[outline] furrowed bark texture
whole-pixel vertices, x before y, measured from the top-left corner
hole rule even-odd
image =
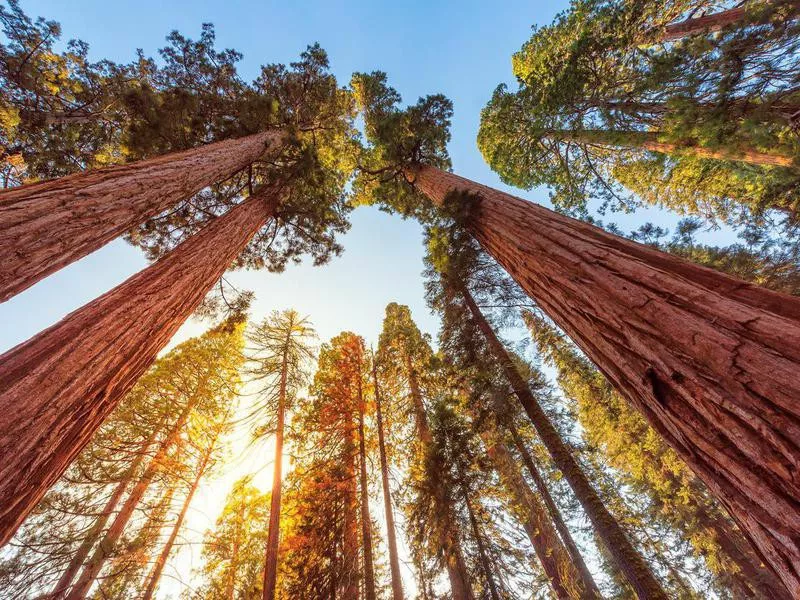
[[[467,290],[463,288],[462,295],[478,327],[484,335],[495,358],[503,370],[515,394],[524,408],[539,436],[551,456],[556,467],[561,471],[571,487],[598,535],[639,598],[650,600],[668,598],[660,583],[641,554],[637,551],[616,519],[608,510],[557,430],[543,410],[527,384],[514,365],[513,361]]]
[[[533,480],[555,528],[560,535],[563,543],[566,548],[582,582],[588,598],[603,598],[584,560],[576,543],[564,521],[560,511],[550,493],[546,483],[513,423],[508,423],[507,427],[530,475]]]
[[[263,600],[275,600],[280,533],[280,519],[282,484],[282,471],[284,432],[286,405],[287,375],[288,365],[286,352],[284,352],[282,363],[278,401],[277,422],[275,437],[275,449],[273,475],[267,545],[265,561]]]
[[[388,463],[385,444],[382,411],[382,401],[379,383],[377,375],[377,366],[373,355],[373,376],[377,423],[382,484],[387,532],[387,544],[389,552],[392,593],[392,600],[404,600],[404,594],[400,570],[396,536],[389,478]]]
[[[187,240],[168,255],[109,292],[67,316],[60,322],[0,356],[0,545],[5,544],[43,495],[56,481],[113,409],[150,365],[182,324],[191,314],[253,236],[272,215],[278,198],[277,193],[269,192],[246,200]]]
[[[499,474],[503,484],[513,501],[513,506],[528,536],[554,594],[557,598],[568,600],[596,599],[600,597],[580,584],[579,574],[572,563],[569,553],[559,538],[545,509],[525,481],[506,447],[483,435],[488,454]]]
[[[261,157],[268,148],[278,148],[283,135],[281,131],[269,131],[238,139],[229,140],[126,165],[113,166],[52,180],[0,191],[0,302],[7,300],[52,273],[85,256],[180,201],[229,176]]]
[[[474,192],[481,200],[467,226],[485,250],[496,259],[562,330],[568,334],[611,382],[680,455],[724,505],[794,596],[800,595],[800,392],[800,299],[773,292],[608,233],[599,228],[448,173],[425,166],[416,173],[416,186],[438,203],[451,191]]]
[[[693,35],[716,32],[742,21],[747,14],[749,7],[745,6],[738,7],[699,17],[687,19],[683,21],[671,24],[665,27],[663,35],[660,37],[660,41],[671,41]],[[795,15],[800,8],[800,3],[796,0],[771,1],[778,8],[785,6],[790,10],[789,16]]]

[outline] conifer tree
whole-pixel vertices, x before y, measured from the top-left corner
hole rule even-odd
[[[259,437],[274,433],[275,439],[275,450],[270,512],[269,532],[267,540],[263,591],[265,600],[271,600],[275,598],[278,569],[278,555],[281,525],[282,472],[284,433],[287,416],[293,410],[299,390],[305,385],[307,378],[305,370],[306,362],[312,358],[311,342],[315,337],[315,333],[309,321],[291,309],[280,313],[276,312],[253,328],[248,336],[254,364],[250,375],[261,387],[259,405],[253,409],[250,416],[257,420],[258,425],[255,433]]]
[[[414,113],[375,101],[386,95],[372,92],[367,98],[367,132],[374,141],[362,171],[368,183],[359,186],[369,197],[403,213],[423,215],[432,208],[416,194],[418,189],[440,207],[452,193],[473,209],[463,221],[468,232],[504,267],[532,300],[563,329],[689,465],[740,524],[747,535],[790,590],[799,589],[800,579],[792,566],[800,550],[783,532],[794,530],[796,486],[782,465],[794,463],[798,449],[785,441],[794,439],[795,419],[791,398],[795,396],[800,310],[794,298],[769,291],[604,232],[597,228],[427,165],[423,149],[433,147],[432,160],[446,163],[447,115],[430,109],[427,119],[415,120]],[[406,136],[396,145],[391,136],[394,123],[400,123]],[[379,90],[386,88],[385,81],[373,75],[369,85]]]

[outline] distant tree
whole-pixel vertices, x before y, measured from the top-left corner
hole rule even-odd
[[[229,600],[234,597],[243,600],[257,600],[262,597],[264,554],[268,529],[270,494],[263,494],[253,485],[250,477],[246,476],[234,483],[227,497],[224,507],[213,528],[205,533],[202,550],[203,564],[198,573],[202,583],[190,597],[211,600]]]

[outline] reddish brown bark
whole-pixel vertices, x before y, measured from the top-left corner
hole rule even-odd
[[[364,594],[365,600],[376,600],[375,578],[372,548],[372,526],[369,508],[368,480],[367,475],[365,429],[364,423],[365,417],[365,403],[363,395],[362,381],[360,375],[362,369],[359,368],[359,376],[357,384],[358,420],[359,454],[361,519],[363,567],[364,575]],[[361,363],[359,355],[359,367]]]
[[[279,148],[283,133],[271,131],[239,139],[229,140],[130,164],[114,166],[43,182],[0,191],[0,302],[4,301],[52,273],[90,253],[180,201],[240,170],[264,154],[267,147]]]
[[[55,482],[121,399],[144,372],[253,236],[273,214],[278,194],[270,192],[249,199],[214,221],[162,259],[104,295],[67,316],[60,322],[0,357],[0,545],[6,543],[43,495]]]
[[[388,463],[385,445],[382,411],[382,401],[377,372],[377,364],[373,353],[373,368],[372,372],[374,385],[374,392],[376,407],[376,411],[382,484],[387,532],[387,544],[389,552],[392,593],[392,600],[404,600],[404,594],[400,570],[391,494],[389,483]]]
[[[546,507],[555,528],[559,534],[583,585],[587,597],[596,598],[603,598],[585,562],[579,549],[563,519],[560,511],[552,497],[545,481],[538,469],[513,423],[508,423],[507,427],[512,435],[513,440],[534,483]]]
[[[163,469],[164,462],[172,448],[177,444],[193,406],[191,402],[184,408],[140,478],[132,489],[105,535],[94,551],[90,559],[81,572],[80,576],[66,597],[69,600],[79,600],[85,598],[91,587],[105,564],[106,560],[113,555],[117,544],[135,511],[159,471]]]
[[[169,537],[151,570],[147,578],[147,585],[142,596],[142,600],[151,600],[161,577],[162,573],[184,521],[187,513],[200,482],[207,470],[216,444],[216,439],[209,446],[203,454],[202,458],[194,479],[185,498],[175,523],[174,523]]]
[[[487,452],[499,474],[502,482],[513,502],[513,507],[519,517],[554,593],[557,598],[571,600],[589,598],[594,599],[601,598],[581,585],[580,577],[572,562],[568,551],[559,538],[545,509],[525,481],[506,447],[485,435],[483,439],[486,444]]]
[[[263,600],[274,600],[277,580],[277,572],[280,532],[280,519],[282,484],[282,469],[286,400],[288,363],[286,352],[284,352],[281,370],[278,399],[277,422],[275,437],[275,449],[273,475],[267,545],[265,562]],[[287,346],[288,338],[291,334],[291,329],[287,334]]]
[[[163,420],[153,430],[148,437],[140,446],[136,457],[132,462],[125,475],[117,484],[102,511],[97,517],[86,537],[73,555],[67,567],[48,596],[56,599],[66,592],[75,576],[83,565],[90,552],[97,542],[106,524],[115,510],[129,484],[142,465],[147,454],[162,426]]]
[[[800,596],[800,406],[800,299],[773,292],[608,233],[599,228],[448,173],[425,166],[416,173],[416,185],[435,202],[442,202],[451,191],[474,193],[480,200],[467,226],[485,250],[499,262],[539,306],[567,333],[627,400],[636,407],[727,508],[794,596]]]
[[[749,10],[750,6],[741,6],[707,15],[688,19],[675,23],[666,26],[663,33],[660,37],[660,41],[671,41],[689,36],[720,31],[725,28],[743,21]],[[794,16],[800,9],[800,0],[774,0],[769,4],[774,4],[776,8],[787,7],[789,11],[788,16]]]

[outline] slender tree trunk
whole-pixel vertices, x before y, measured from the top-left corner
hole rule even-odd
[[[471,527],[478,549],[480,565],[489,588],[490,595],[492,600],[500,600],[500,596],[493,576],[491,563],[485,545],[484,540],[471,503],[468,495],[462,485],[462,498],[467,509]]]
[[[343,591],[341,596],[343,600],[359,600],[360,579],[359,574],[359,567],[358,518],[357,514],[358,506],[358,496],[356,488],[356,472],[355,463],[356,451],[355,434],[356,428],[353,423],[348,423],[348,427],[345,450],[346,472],[346,482],[344,512],[343,553],[342,551],[344,583]]]
[[[278,558],[280,534],[280,519],[282,484],[282,469],[284,434],[286,402],[287,374],[288,367],[286,351],[284,351],[279,388],[277,423],[275,438],[275,451],[268,535],[265,564],[263,600],[274,600],[276,589]]]
[[[724,505],[793,595],[800,596],[800,506],[800,409],[797,402],[800,392],[800,299],[773,292],[614,235],[593,226],[448,173],[427,166],[416,171],[416,186],[438,204],[451,192],[474,193],[480,200],[467,226],[484,249],[499,262],[551,319],[567,333],[627,400],[636,407]]]
[[[400,570],[391,494],[388,471],[388,462],[386,453],[381,403],[382,403],[381,395],[377,373],[377,367],[373,353],[373,368],[372,372],[374,383],[374,391],[376,406],[376,412],[383,493],[387,532],[387,543],[389,552],[392,593],[392,600],[404,600],[404,594]]]
[[[462,296],[478,327],[486,338],[490,348],[531,420],[542,441],[551,455],[556,466],[562,471],[600,537],[640,598],[654,599],[659,598],[667,599],[667,595],[645,560],[634,547],[614,517],[607,509],[552,423],[544,412],[515,366],[512,360],[466,288],[461,288]]]
[[[358,420],[360,479],[360,491],[362,543],[364,581],[364,594],[365,600],[376,600],[375,578],[372,549],[372,530],[369,506],[368,481],[366,463],[366,450],[364,421],[365,417],[365,405],[361,380],[359,377],[358,386],[358,407],[359,413]]]
[[[177,519],[173,526],[169,537],[147,578],[147,586],[142,596],[142,600],[151,600],[161,577],[162,573],[184,521],[190,505],[202,478],[205,474],[209,464],[216,443],[216,439],[207,449],[203,456],[202,461],[198,468],[195,478],[185,498]]]
[[[507,448],[501,443],[484,434],[483,438],[487,449],[487,453],[498,471],[502,482],[512,499],[544,572],[556,597],[565,600],[588,599],[597,600],[602,597],[581,584],[581,579],[571,560],[569,553],[559,538],[547,513],[522,476]]]
[[[710,33],[719,31],[729,26],[744,23],[744,18],[753,5],[745,5],[698,17],[691,18],[675,23],[666,26],[659,40],[663,42],[671,41],[694,35]],[[773,4],[776,9],[786,6],[789,10],[788,17],[795,17],[800,10],[800,0],[768,0],[767,4]]]
[[[661,133],[656,131],[621,131],[594,129],[574,131],[561,130],[553,132],[553,136],[564,141],[571,140],[579,143],[626,148],[639,148],[653,152],[666,154],[687,155],[702,158],[733,161],[765,166],[791,167],[795,160],[790,156],[778,154],[761,152],[751,149],[734,150],[730,149],[714,149],[706,148],[689,143],[682,144],[665,142],[659,140]]]
[[[445,557],[445,563],[450,583],[453,600],[473,600],[474,596],[469,580],[469,575],[460,546],[459,536],[454,519],[454,512],[452,504],[443,499],[442,505],[438,508],[442,518],[447,519],[446,528],[442,531],[440,544]],[[414,409],[417,433],[423,449],[426,453],[433,443],[433,437],[430,430],[419,384],[410,354],[406,353],[404,358],[409,386]]]
[[[602,598],[598,587],[585,562],[579,549],[563,519],[560,511],[552,497],[545,481],[534,462],[515,425],[509,420],[505,425],[512,435],[512,439],[520,454],[527,469],[533,480],[550,516],[552,522],[559,534],[563,543],[566,548],[589,597]]]
[[[4,301],[52,273],[90,253],[180,201],[235,173],[263,155],[268,147],[279,148],[283,133],[271,131],[125,165],[114,166],[43,182],[0,191],[0,302]]]
[[[133,488],[102,540],[81,572],[80,576],[66,597],[69,600],[79,600],[85,597],[101,571],[107,559],[112,556],[119,540],[123,534],[135,510],[143,498],[154,478],[163,467],[164,462],[172,448],[178,443],[181,433],[194,406],[194,402],[190,400],[187,404],[142,475]]]
[[[92,549],[99,539],[104,528],[117,506],[129,484],[143,463],[150,448],[164,423],[163,418],[143,442],[139,448],[137,454],[124,476],[117,484],[102,511],[98,516],[81,544],[73,555],[67,567],[52,590],[47,597],[52,598],[57,598],[65,594],[75,576],[81,568]]]
[[[118,403],[136,382],[253,236],[273,214],[279,196],[275,191],[252,197],[212,222],[165,257],[109,292],[66,317],[62,321],[0,356],[0,545],[6,543],[43,495],[56,481]]]
[[[235,600],[235,585],[237,580],[238,560],[241,542],[241,529],[244,519],[245,506],[242,500],[237,519],[235,532],[231,555],[231,559],[229,567],[229,571],[226,583],[226,600]]]

